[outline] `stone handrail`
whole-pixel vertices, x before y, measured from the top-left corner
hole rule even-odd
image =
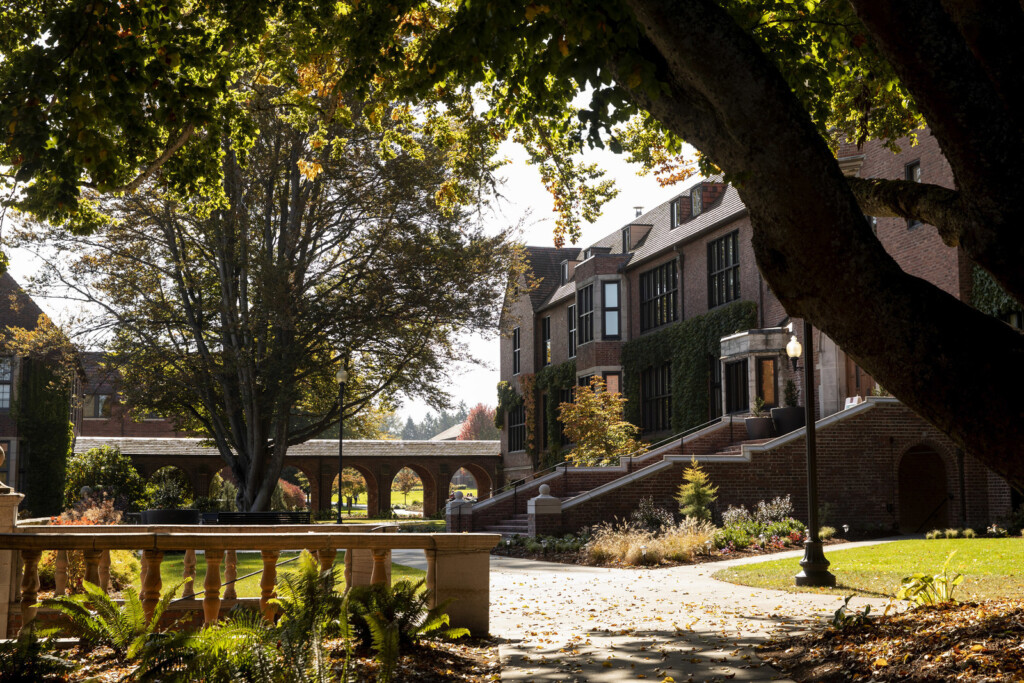
[[[235,552],[239,550],[260,550],[262,558],[260,610],[268,620],[273,618],[273,606],[268,603],[275,595],[277,560],[282,550],[308,549],[316,555],[323,569],[331,568],[338,550],[345,550],[345,576],[347,586],[389,583],[391,549],[423,549],[427,567],[426,585],[431,591],[432,605],[453,599],[448,611],[452,626],[465,626],[478,635],[487,633],[489,604],[489,552],[501,538],[496,534],[459,534],[354,532],[341,525],[292,525],[276,527],[207,526],[97,526],[19,527],[8,533],[0,533],[0,550],[18,550],[24,566],[20,583],[22,626],[36,617],[39,585],[38,566],[43,550],[57,550],[57,592],[62,595],[66,581],[67,551],[82,551],[85,562],[85,579],[106,589],[109,584],[109,550],[142,550],[141,599],[147,614],[152,614],[162,590],[160,566],[166,551],[185,551],[183,597],[194,596],[195,551],[204,551],[207,569],[203,584],[202,608],[206,624],[217,622],[221,608],[221,565],[227,557],[225,599],[234,598]],[[372,564],[372,571],[360,570],[360,564]]]

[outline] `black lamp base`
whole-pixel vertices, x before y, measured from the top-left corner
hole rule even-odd
[[[806,553],[800,563],[802,571],[795,576],[795,585],[811,587],[834,587],[836,583],[836,577],[828,571],[830,562],[825,558],[821,541],[806,540],[804,545]]]

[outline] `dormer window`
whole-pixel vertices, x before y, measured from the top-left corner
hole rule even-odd
[[[690,198],[691,200],[691,216],[694,217],[698,216],[702,212],[703,204],[702,188],[699,184],[691,190]]]
[[[590,248],[588,248],[583,251],[583,260],[587,260],[587,259],[591,258],[592,254]]]
[[[566,284],[568,281],[568,260],[563,260],[560,265],[560,284]]]
[[[670,202],[670,228],[673,229],[677,227],[682,222],[681,211],[681,199],[678,198]]]
[[[631,242],[630,227],[628,226],[622,230],[622,253],[630,253]]]

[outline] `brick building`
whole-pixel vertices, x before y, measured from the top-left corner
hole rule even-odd
[[[552,405],[567,400],[573,385],[585,385],[591,376],[602,375],[611,391],[622,391],[629,400],[626,417],[641,427],[645,439],[654,441],[705,425],[749,416],[751,402],[760,397],[768,407],[781,405],[787,381],[792,379],[803,402],[802,372],[796,372],[784,349],[792,335],[802,341],[802,321],[791,320],[760,275],[754,259],[750,218],[735,189],[718,178],[702,179],[675,198],[638,215],[592,245],[582,248],[527,247],[537,287],[506,307],[506,324],[512,333],[501,338],[501,380],[509,385],[498,400],[506,414],[501,446],[506,480],[518,480],[561,460],[562,438]],[[880,241],[905,271],[929,281],[958,298],[970,302],[973,266],[959,249],[944,245],[933,226],[903,219],[867,217]],[[866,178],[895,178],[952,186],[952,174],[930,132],[923,130],[916,145],[902,139],[898,155],[875,143],[840,148],[839,161],[845,173]],[[814,330],[815,411],[820,420],[843,410],[850,398],[869,396],[876,383],[824,333]],[[910,443],[910,455],[896,454],[891,468],[859,472],[868,487],[890,485],[902,465],[925,457]],[[993,510],[1009,507],[1011,493],[1005,482],[993,475],[986,483]],[[950,478],[933,485],[935,501],[946,496],[966,506]],[[963,458],[947,441],[928,452],[938,459]],[[727,496],[741,489],[732,482],[722,486]],[[1019,327],[1019,311],[1005,319]],[[790,467],[803,468],[802,458],[793,458]],[[893,444],[900,427],[894,423]]]

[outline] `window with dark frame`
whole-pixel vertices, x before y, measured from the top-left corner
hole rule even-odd
[[[542,320],[542,342],[541,346],[542,358],[542,366],[548,366],[551,362],[551,320],[550,316],[545,316]]]
[[[11,357],[2,357],[0,360],[0,410],[9,410],[11,406],[12,390],[13,362]]]
[[[519,451],[523,451],[525,447],[526,434],[525,417],[525,410],[524,406],[519,406],[507,412],[508,430],[508,447],[510,452]]]
[[[702,195],[702,187],[698,184],[696,187],[692,188],[690,197],[691,201],[691,217],[696,217],[701,213],[703,208]]]
[[[520,327],[513,328],[512,344],[513,350],[513,375],[516,375],[520,373],[521,366],[520,359]]]
[[[722,375],[721,364],[718,358],[711,354],[707,354],[708,370],[708,391],[709,403],[708,420],[714,420],[722,415]]]
[[[567,328],[568,350],[568,358],[575,358],[576,354],[577,338],[577,330],[576,305],[569,305],[567,309]]]
[[[738,240],[738,230],[708,243],[708,305],[709,309],[720,306],[740,298],[740,282]]]
[[[905,179],[911,182],[920,183],[922,178],[920,160],[907,164],[905,168]],[[922,224],[921,220],[914,218],[907,219],[907,228],[910,229],[914,228]]]
[[[641,427],[644,432],[655,432],[670,429],[671,411],[671,363],[665,363],[661,365],[648,368],[641,373]]]
[[[83,417],[88,418],[106,418],[111,416],[112,396],[108,394],[92,394],[85,397],[83,408]]]
[[[642,332],[673,322],[678,319],[678,277],[676,261],[672,260],[640,275],[639,283],[640,295],[640,328]]]
[[[629,253],[631,250],[631,244],[630,227],[628,226],[622,230],[622,253]]]
[[[730,413],[749,412],[749,402],[747,371],[747,359],[725,364],[726,412]]]
[[[589,387],[591,380],[595,375],[591,374],[579,377],[577,382],[579,387]]]
[[[766,408],[779,407],[778,396],[777,364],[775,358],[757,358],[757,394],[764,402]]]
[[[568,261],[561,261],[560,268],[560,283],[565,285],[568,281]]]
[[[577,291],[577,309],[578,313],[577,342],[580,346],[593,340],[594,331],[593,326],[593,284],[588,286]]]
[[[617,281],[606,282],[602,283],[603,332],[603,339],[618,339],[620,336],[620,283]]]

